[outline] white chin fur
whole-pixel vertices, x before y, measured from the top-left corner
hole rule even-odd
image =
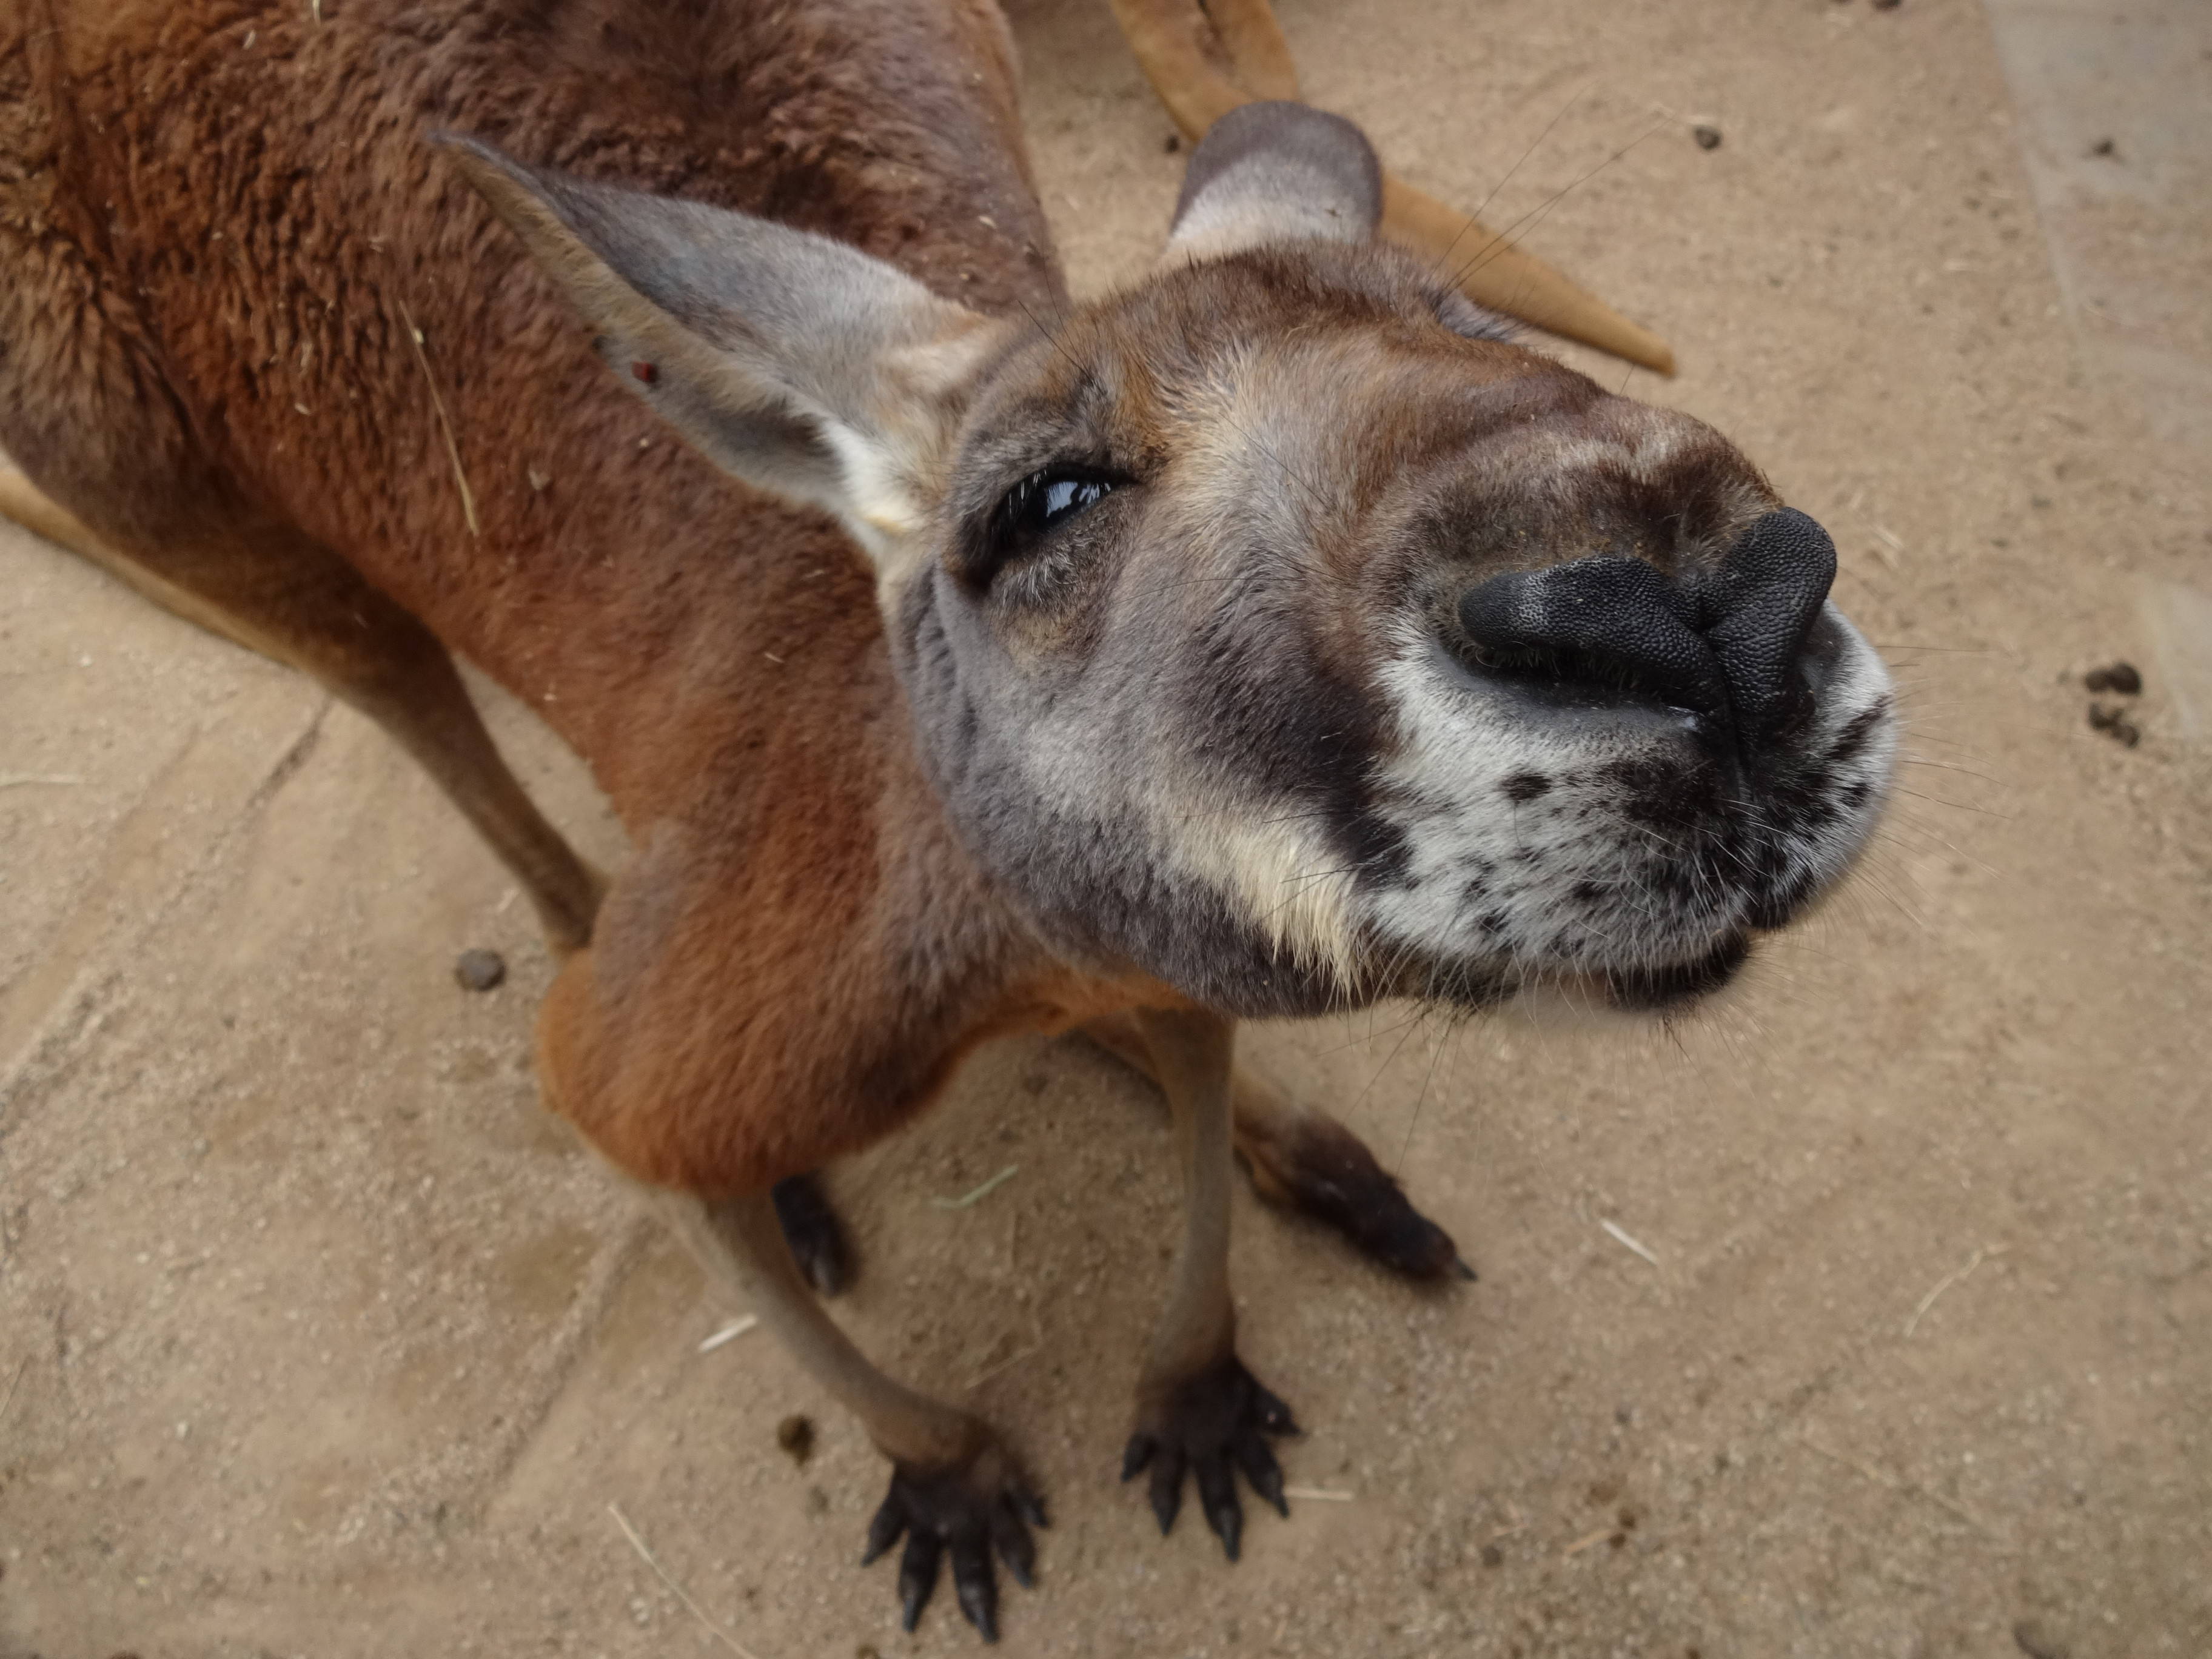
[[[1438,963],[1487,962],[1560,982],[1561,1006],[1595,999],[1573,991],[1580,975],[1605,969],[1691,959],[1743,925],[1755,896],[1724,879],[1705,883],[1689,901],[1638,889],[1636,869],[1665,852],[1661,835],[1627,817],[1623,787],[1601,775],[1607,763],[1645,757],[1667,738],[1673,717],[1657,710],[1590,724],[1586,731],[1539,726],[1517,715],[1511,699],[1455,676],[1436,643],[1409,629],[1380,676],[1397,712],[1400,746],[1380,772],[1382,811],[1405,836],[1408,881],[1362,886],[1355,899],[1359,918],[1385,950]],[[1811,732],[1796,746],[1806,770],[1827,769],[1822,793],[1835,811],[1827,823],[1790,831],[1784,842],[1786,872],[1822,890],[1844,872],[1863,848],[1882,809],[1897,742],[1890,677],[1877,654],[1831,605],[1826,612],[1844,639]],[[1872,710],[1883,711],[1854,756],[1832,763],[1832,752],[1848,727]],[[1542,778],[1542,790],[1518,801],[1506,789],[1510,780]]]

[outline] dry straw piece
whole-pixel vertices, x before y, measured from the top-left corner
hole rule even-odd
[[[661,1565],[637,1531],[617,1504],[610,1501],[607,1509],[635,1550],[705,1629],[743,1659],[760,1658],[713,1622]]]

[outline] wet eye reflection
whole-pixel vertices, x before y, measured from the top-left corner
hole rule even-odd
[[[1123,480],[1094,469],[1062,465],[1041,470],[1015,485],[1002,500],[994,516],[989,556],[981,574],[986,584],[1007,563],[1025,558],[1050,534],[1078,517],[1119,488]]]
[[[1040,536],[1097,503],[1116,487],[1115,481],[1092,472],[1056,469],[1039,472],[1023,481],[1008,496],[1006,505],[1009,529],[1017,535]]]

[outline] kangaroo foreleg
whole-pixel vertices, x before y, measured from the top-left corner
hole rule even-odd
[[[1243,1067],[1232,1073],[1233,1145],[1263,1200],[1300,1212],[1340,1233],[1361,1253],[1391,1271],[1417,1280],[1474,1278],[1449,1233],[1412,1206],[1400,1184],[1352,1131],[1325,1111],[1300,1105]],[[1157,1083],[1162,1079],[1143,1032],[1132,1015],[1088,1022],[1081,1030],[1091,1041]]]
[[[303,536],[267,525],[234,525],[198,547],[123,549],[96,533],[0,455],[0,514],[105,569],[157,605],[217,635],[305,672],[380,726],[426,769],[523,886],[556,952],[565,955],[587,944],[604,883],[538,811],[501,757],[446,648],[423,624],[325,550]]]
[[[833,1322],[811,1294],[787,1246],[774,1200],[767,1194],[715,1201],[661,1188],[647,1188],[652,1203],[715,1280],[750,1300],[754,1311],[817,1384],[856,1417],[893,1467],[890,1491],[869,1528],[864,1565],[906,1536],[898,1582],[906,1629],[912,1632],[936,1584],[942,1557],[949,1553],[961,1609],[987,1640],[996,1640],[996,1588],[990,1559],[994,1551],[1020,1583],[1030,1584],[1035,1553],[1028,1528],[1046,1524],[1041,1504],[1012,1459],[981,1419],[907,1388],[878,1370]]]
[[[1243,1517],[1232,1471],[1241,1468],[1255,1492],[1287,1516],[1281,1473],[1267,1437],[1297,1432],[1289,1408],[1253,1377],[1236,1355],[1234,1308],[1229,1285],[1233,1024],[1207,1013],[1146,1012],[1137,1018],[1171,1107],[1186,1204],[1185,1232],[1175,1264],[1170,1297],[1158,1322],[1139,1386],[1135,1425],[1124,1456],[1122,1479],[1151,1469],[1151,1503],[1164,1534],[1176,1518],[1186,1469],[1194,1477],[1207,1521],[1232,1561],[1239,1557]]]

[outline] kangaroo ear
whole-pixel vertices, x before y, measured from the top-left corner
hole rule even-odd
[[[1294,101],[1261,101],[1239,106],[1218,119],[1192,155],[1174,216],[1166,257],[1169,260],[1207,260],[1269,243],[1316,239],[1357,243],[1373,238],[1382,210],[1382,179],[1378,160],[1363,133],[1350,121]]]
[[[964,403],[966,385],[1000,326],[933,294],[897,270],[840,242],[733,211],[579,180],[524,165],[478,141],[442,135],[437,141],[597,333],[596,348],[621,380],[712,460],[746,482],[837,514],[880,567],[893,541],[923,521]]]

